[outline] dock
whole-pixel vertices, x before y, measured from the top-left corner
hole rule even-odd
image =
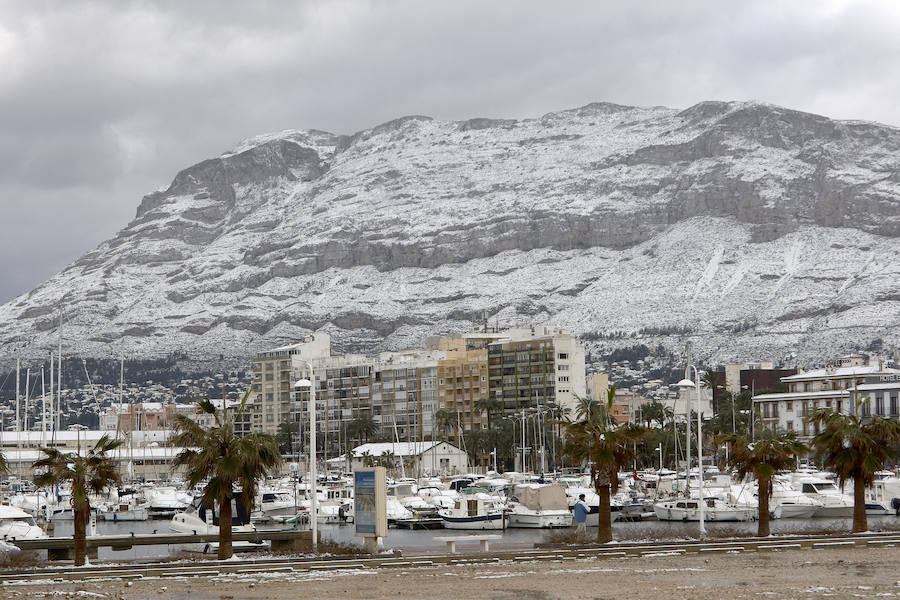
[[[205,544],[219,541],[219,534],[166,533],[162,534],[100,535],[86,537],[86,546],[89,557],[96,558],[98,547],[108,547],[114,550],[128,550],[134,546],[149,545],[180,545]],[[272,552],[307,552],[311,550],[312,532],[307,529],[278,529],[278,530],[247,532],[232,532],[232,541],[237,541],[260,543],[270,541]],[[72,536],[17,540],[12,538],[6,540],[24,551],[38,551],[47,550],[49,561],[68,560],[74,558],[74,540]]]

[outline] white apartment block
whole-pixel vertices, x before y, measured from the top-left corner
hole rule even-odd
[[[540,328],[469,334],[433,339],[428,349],[383,353],[375,357],[356,355],[331,356],[329,336],[317,333],[296,344],[261,353],[254,359],[252,408],[235,420],[238,433],[260,431],[275,434],[282,422],[300,422],[301,435],[307,435],[309,424],[309,387],[293,388],[298,379],[309,379],[309,365],[315,374],[317,432],[327,432],[329,446],[347,444],[347,426],[357,419],[371,418],[378,428],[375,438],[414,442],[434,438],[438,434],[435,413],[441,408],[457,410],[463,429],[486,427],[483,415],[473,408],[478,398],[487,397],[489,388],[512,409],[542,405],[551,399],[574,410],[577,396],[585,395],[585,352],[573,335],[547,325]],[[524,362],[512,365],[512,376],[498,371],[494,381],[488,382],[489,347],[493,344],[505,356],[496,359],[504,362],[524,355]],[[533,350],[516,351],[519,345]]]
[[[308,336],[298,343],[259,353],[253,360],[252,404],[246,414],[242,416],[244,420],[237,428],[244,432],[260,432],[276,434],[280,423],[297,420],[297,399],[293,391],[299,374],[306,373],[308,366],[316,359],[330,357],[330,336],[324,333],[316,332]]]
[[[788,391],[784,393],[755,395],[753,399],[758,421],[765,428],[780,431],[796,431],[801,438],[807,439],[818,433],[816,425],[809,420],[810,413],[816,408],[825,408],[848,414],[855,412],[861,416],[876,415],[900,420],[900,370],[888,367],[880,360],[868,361],[862,357],[853,355],[841,358],[834,366],[801,372],[796,375],[782,378],[782,382],[788,385]]]

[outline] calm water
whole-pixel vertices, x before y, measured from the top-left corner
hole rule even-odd
[[[614,536],[621,541],[689,538],[698,537],[698,523],[655,521],[613,523]],[[394,548],[413,553],[444,550],[445,544],[433,538],[444,536],[483,533],[452,530],[420,530],[390,529],[384,542],[385,548]],[[163,546],[136,546],[128,550],[114,551],[108,548],[100,548],[99,561],[125,561],[141,559],[174,557],[189,552],[194,553],[203,547]],[[787,519],[770,521],[772,534],[782,534],[827,531],[850,531],[851,519]],[[535,543],[550,540],[555,533],[548,530],[520,529],[508,529],[504,531],[483,532],[503,536],[491,546],[496,549],[529,547]],[[167,520],[151,520],[143,522],[120,523],[97,521],[98,535],[127,534],[170,533]],[[714,522],[705,524],[710,535],[754,535],[757,529],[757,522]],[[354,536],[355,528],[351,525],[319,525],[322,538],[361,546],[361,539]],[[870,516],[868,520],[871,530],[900,527],[900,519],[892,516],[876,517]],[[54,536],[72,535],[72,521],[56,521]],[[588,528],[588,536],[597,530]]]

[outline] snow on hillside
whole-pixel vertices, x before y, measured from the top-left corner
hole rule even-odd
[[[239,357],[325,327],[344,351],[419,346],[428,335],[468,329],[487,316],[491,323],[526,325],[550,320],[594,339],[617,330],[632,336],[618,342],[679,344],[689,335],[703,357],[713,359],[781,358],[792,353],[812,362],[876,339],[900,346],[900,130],[871,123],[842,122],[759,103],[705,102],[683,111],[596,104],[521,121],[476,119],[456,123],[408,116],[350,136],[293,130],[251,138],[227,153],[181,171],[169,187],[146,196],[129,226],[38,288],[0,307],[1,357],[44,354],[56,341],[55,311],[64,306],[67,342],[84,355],[159,355],[178,349],[204,356],[223,354]]]

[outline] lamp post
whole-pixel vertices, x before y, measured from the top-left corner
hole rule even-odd
[[[309,372],[309,379],[298,380],[294,385],[297,390],[304,387],[309,387],[310,438],[309,467],[310,511],[310,521],[312,536],[312,552],[317,554],[317,485],[316,462],[316,416],[315,393],[315,377],[312,367],[307,361],[303,361]]]
[[[688,379],[681,380],[677,385],[681,388],[686,390],[692,388],[696,388],[697,410],[698,459],[699,483],[699,536],[702,540],[706,536],[705,525],[705,508],[703,484],[702,441],[702,418],[700,390],[700,380],[698,370],[694,365],[690,365],[688,369],[693,369],[696,383]],[[690,440],[688,440],[688,447],[690,444]]]

